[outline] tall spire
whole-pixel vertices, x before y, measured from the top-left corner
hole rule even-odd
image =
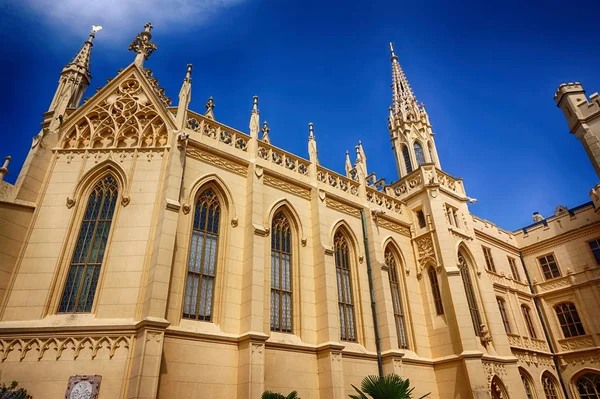
[[[399,63],[393,47],[393,43],[390,41],[390,47],[392,67],[392,89],[393,91],[392,106],[391,112],[394,117],[400,117],[403,121],[414,120],[420,117],[420,109],[415,96]]]
[[[180,90],[179,97],[178,108],[176,116],[177,125],[179,129],[183,129],[185,124],[185,120],[187,120],[187,108],[191,100],[191,92],[192,76],[191,78],[193,68],[192,64],[187,64],[187,68],[185,76]]]
[[[150,32],[153,27],[151,23],[147,22],[144,26],[144,31],[138,33],[130,45],[128,50],[136,52],[135,64],[141,69],[143,69],[143,64],[146,59],[157,49],[157,45],[151,41],[152,35]]]
[[[100,31],[102,27],[93,25],[88,38],[72,61],[63,67],[57,90],[48,111],[54,111],[58,110],[61,116],[65,108],[74,108],[78,106],[84,93],[91,81],[90,67],[91,51],[96,32]]]

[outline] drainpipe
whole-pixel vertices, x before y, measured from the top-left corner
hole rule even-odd
[[[366,226],[366,221],[365,216],[364,209],[360,209],[361,218],[364,243],[365,251],[365,256],[367,267],[368,278],[371,302],[371,306],[373,318],[375,339],[379,377],[383,377],[383,366],[380,343],[379,331],[377,317],[376,306],[373,285],[371,264],[370,262],[369,247]]]
[[[557,373],[560,381],[561,387],[566,398],[571,398],[566,387],[562,374],[558,358],[554,349],[552,341],[550,337],[549,330],[546,323],[540,304],[536,295],[527,269],[525,265],[524,258],[522,251],[519,251],[519,255],[525,274],[530,290],[533,296],[534,303],[540,320],[544,334],[549,346]]]

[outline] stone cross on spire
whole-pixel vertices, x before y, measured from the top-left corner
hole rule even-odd
[[[390,47],[392,66],[392,88],[393,92],[392,105],[392,114],[404,120],[414,120],[420,116],[420,110],[416,98],[398,61],[398,58],[394,52],[393,43],[390,41]]]
[[[157,45],[151,41],[152,36],[150,32],[153,27],[151,23],[147,22],[144,26],[145,30],[136,35],[136,36],[130,45],[128,50],[136,52],[135,64],[141,69],[143,69],[143,64],[146,59],[157,49]]]

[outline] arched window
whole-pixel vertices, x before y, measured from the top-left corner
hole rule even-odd
[[[195,207],[186,285],[183,317],[189,319],[211,321],[213,314],[213,304],[218,248],[219,230],[221,211],[219,199],[215,192],[211,187],[201,193],[196,201]]]
[[[554,307],[557,316],[562,330],[565,338],[576,337],[576,336],[585,335],[585,332],[579,316],[574,304],[572,303],[563,303]]]
[[[542,383],[546,399],[559,399],[559,398],[554,380],[551,376],[546,373],[542,376]]]
[[[506,332],[510,334],[511,333],[511,329],[506,310],[505,305],[505,301],[501,298],[497,298],[497,301],[501,316],[504,326]]]
[[[579,395],[581,399],[600,399],[600,374],[594,373],[589,373],[584,375],[577,379],[576,384]]]
[[[522,371],[520,371],[521,377],[522,382],[523,384],[527,399],[533,399],[535,398],[534,393],[533,384],[531,381],[530,377],[527,375]]]
[[[417,167],[421,166],[422,164],[426,163],[422,146],[419,142],[415,142],[413,146],[414,147],[415,157],[417,163]]]
[[[458,257],[458,262],[463,284],[467,298],[470,313],[476,337],[481,335],[481,321],[480,314],[478,308],[470,273],[469,266],[463,254],[459,252]]]
[[[526,305],[522,305],[521,308],[525,323],[529,333],[530,337],[536,339],[537,337],[530,313],[530,309]]]
[[[506,399],[508,398],[508,394],[506,390],[506,388],[501,380],[498,376],[494,376],[491,383],[491,395],[492,399]]]
[[[118,186],[116,181],[110,174],[98,182],[90,194],[79,232],[73,256],[70,265],[66,283],[58,312],[73,312],[82,313],[91,312],[101,268],[111,226],[118,195]]]
[[[405,164],[407,174],[411,173],[413,170],[409,152],[408,147],[404,145],[403,147],[402,145],[402,152]]]
[[[283,212],[279,211],[273,218],[271,233],[271,274],[270,327],[271,331],[285,332],[292,333],[292,292],[291,261],[292,254],[291,231],[290,222]]]
[[[428,273],[430,281],[431,288],[437,315],[443,315],[444,313],[443,305],[440,290],[436,272],[434,267],[430,266],[428,269]]]
[[[433,147],[431,143],[429,141],[427,145],[430,159],[430,162],[434,163],[435,161],[434,153],[433,151]]]
[[[404,314],[402,308],[402,301],[399,280],[398,268],[399,260],[393,250],[388,246],[385,251],[385,262],[389,269],[388,272],[393,305],[394,315],[398,339],[400,348],[408,349],[408,340],[407,338]]]
[[[342,232],[338,231],[334,237],[334,246],[335,256],[336,274],[338,293],[338,308],[340,320],[340,336],[342,341],[356,341],[355,315],[353,301],[351,272],[350,251],[348,240]]]

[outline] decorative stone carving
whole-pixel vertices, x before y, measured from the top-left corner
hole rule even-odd
[[[103,376],[98,375],[76,375],[69,378],[65,399],[97,399],[99,394],[100,384]]]
[[[492,338],[488,329],[486,325],[482,323],[480,326],[480,331],[481,335],[480,338],[483,345],[486,346],[490,343],[492,342]]]
[[[418,256],[420,260],[429,257],[434,258],[434,253],[433,242],[431,236],[427,234],[421,237],[420,237],[415,240],[418,252]]]
[[[411,232],[409,228],[382,217],[379,217],[377,223],[379,226],[390,230],[405,236],[410,237],[411,237]]]
[[[329,208],[343,212],[347,214],[355,217],[360,218],[360,213],[359,209],[352,207],[328,197],[326,199],[326,206]]]
[[[570,351],[582,349],[590,348],[594,347],[594,343],[592,337],[589,335],[585,336],[559,340],[559,344],[562,351]]]
[[[233,172],[239,174],[243,176],[247,176],[247,167],[241,165],[216,155],[207,153],[196,148],[188,147],[186,152],[190,157],[204,161],[213,164],[213,165]]]
[[[237,227],[239,222],[237,218],[232,218],[231,223],[232,227]]]
[[[123,196],[121,199],[122,206],[125,207],[130,203],[130,197],[128,196]]]
[[[59,360],[66,349],[73,349],[73,360],[77,359],[83,349],[91,349],[91,358],[94,359],[97,355],[99,350],[103,348],[109,350],[109,359],[113,357],[118,348],[123,348],[130,349],[130,336],[120,336],[74,337],[70,336],[11,339],[12,338],[0,338],[0,356],[2,362],[6,361],[11,352],[17,350],[20,354],[20,360],[24,359],[30,351],[37,351],[37,360],[41,361],[47,353],[56,360]]]
[[[265,184],[282,190],[298,196],[305,199],[310,199],[310,190],[290,183],[286,181],[279,179],[269,175],[264,175],[264,182]]]
[[[69,149],[89,148],[100,149],[106,148],[163,147],[168,144],[168,137],[167,126],[154,105],[143,90],[140,83],[133,73],[122,81],[116,89],[102,101],[92,108],[86,115],[82,116],[65,134],[62,144],[62,148]]]
[[[191,210],[191,205],[189,204],[185,204],[182,206],[182,210],[184,214],[188,214]]]
[[[301,245],[304,247],[306,247],[307,243],[307,238],[302,238],[301,241]]]
[[[75,199],[68,197],[67,197],[66,201],[66,205],[68,209],[72,208],[75,204],[76,203]]]
[[[505,365],[501,363],[489,361],[482,361],[483,367],[487,375],[488,383],[491,383],[493,376],[497,375],[501,378],[507,376],[506,372]]]

